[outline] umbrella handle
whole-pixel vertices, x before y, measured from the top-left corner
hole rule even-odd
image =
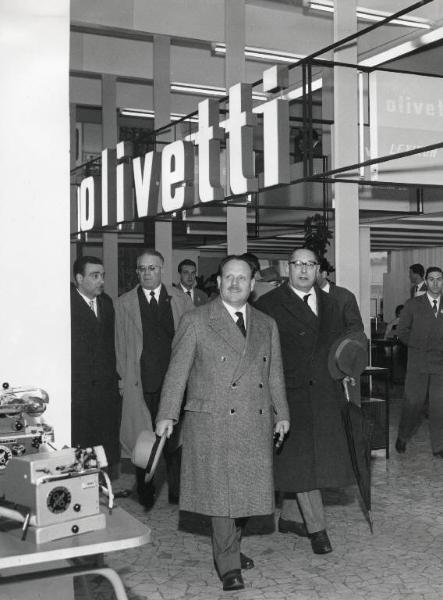
[[[342,382],[344,389],[346,399],[349,403],[350,399],[350,398],[348,386],[348,382],[346,378],[345,377],[342,381]]]

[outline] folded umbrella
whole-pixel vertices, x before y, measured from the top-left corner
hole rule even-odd
[[[373,523],[371,509],[371,475],[370,466],[371,450],[370,446],[372,425],[363,415],[360,407],[349,401],[348,381],[345,377],[343,384],[347,401],[341,412],[352,466],[360,494],[362,499],[364,512],[370,527],[371,533],[373,533]]]

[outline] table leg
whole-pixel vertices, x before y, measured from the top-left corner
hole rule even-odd
[[[28,573],[20,575],[15,575],[10,577],[0,578],[0,600],[74,600],[74,588],[73,583],[74,577],[82,577],[83,581],[89,575],[99,575],[107,578],[113,587],[117,600],[128,600],[123,584],[119,576],[114,570],[107,567],[101,568],[80,569],[75,567],[37,573]]]

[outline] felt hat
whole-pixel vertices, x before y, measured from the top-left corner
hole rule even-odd
[[[144,430],[140,432],[132,453],[132,463],[136,466],[145,470],[145,482],[149,482],[153,476],[162,452],[166,439],[166,433],[159,437],[154,431]]]
[[[367,366],[368,360],[367,339],[365,335],[362,331],[355,331],[344,334],[335,340],[330,349],[328,359],[328,366],[330,375],[334,379],[341,379],[346,376],[357,377],[362,373]]]

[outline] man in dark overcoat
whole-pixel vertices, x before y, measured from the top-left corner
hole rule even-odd
[[[119,392],[114,343],[114,310],[111,298],[103,292],[104,286],[104,268],[101,260],[91,256],[85,256],[76,260],[73,267],[75,284],[71,284],[71,442],[73,446],[88,447],[103,444],[111,472],[117,468],[120,456],[119,434],[121,414],[121,401]]]
[[[158,435],[170,434],[180,415],[180,406],[186,389],[180,504],[181,509],[211,516],[214,560],[225,590],[244,589],[241,568],[253,567],[253,561],[240,553],[241,531],[238,520],[249,516],[271,514],[274,508],[273,463],[273,435],[275,431],[281,440],[289,428],[289,417],[284,385],[278,330],[274,320],[250,306],[246,301],[254,286],[251,267],[244,257],[232,256],[222,260],[218,284],[221,296],[183,316],[174,339],[171,360],[162,391],[156,431]]]
[[[443,305],[442,300],[443,276],[441,268],[432,266],[427,269],[426,274],[427,291],[423,294],[407,301],[400,315],[400,320],[396,332],[399,338],[408,348],[408,359],[404,393],[405,395],[396,444],[397,453],[405,453],[406,444],[418,427],[422,419],[427,396],[429,401],[429,425],[432,451],[435,456],[443,457]]]
[[[321,488],[345,486],[354,482],[354,478],[341,417],[341,409],[345,401],[339,384],[331,378],[328,369],[328,353],[333,342],[342,332],[338,304],[315,284],[319,267],[316,255],[309,249],[299,249],[293,252],[289,260],[289,281],[259,299],[255,306],[274,318],[279,329],[288,402],[290,410],[291,430],[276,460],[276,486],[284,495],[278,529],[310,537],[313,551],[319,554],[329,553],[332,549],[327,533],[321,494]]]

